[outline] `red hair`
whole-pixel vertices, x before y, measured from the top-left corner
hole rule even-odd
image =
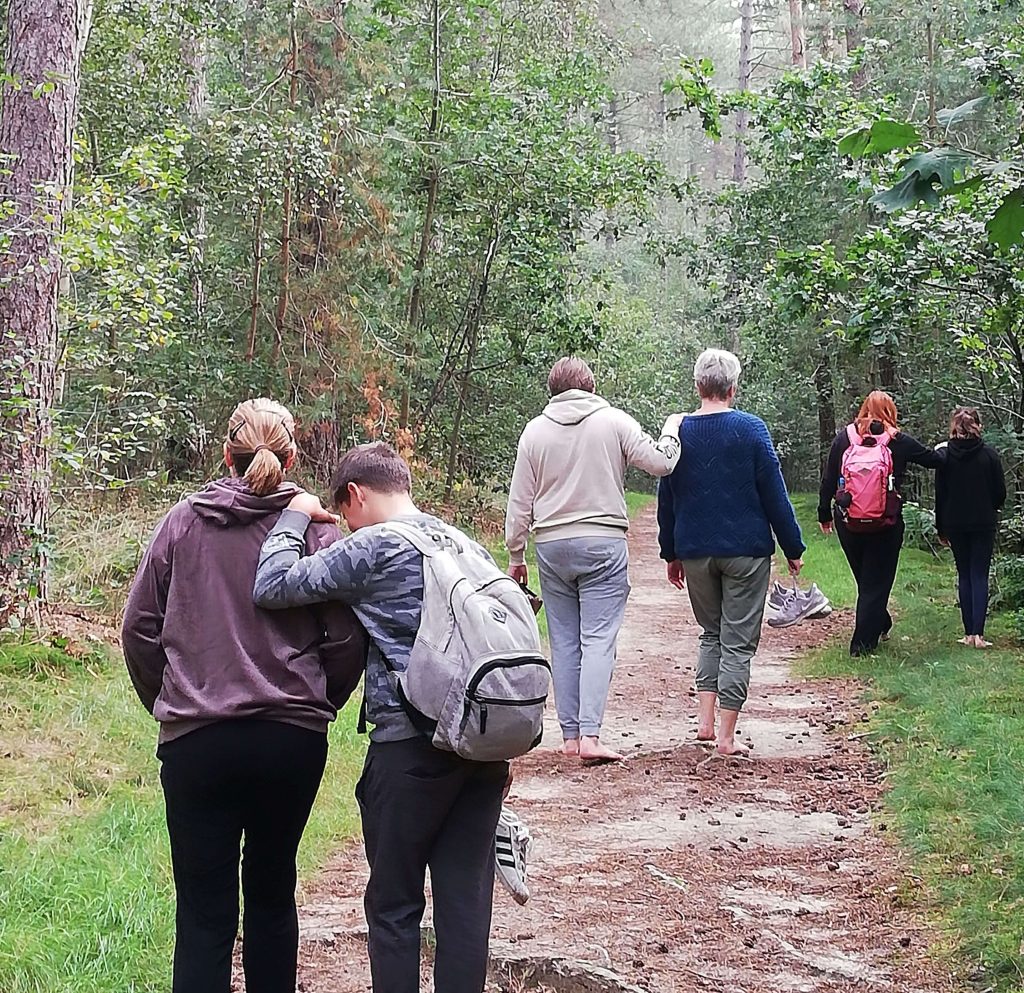
[[[854,422],[857,432],[863,436],[870,433],[870,424],[875,421],[881,422],[887,432],[892,435],[898,434],[898,413],[893,398],[883,391],[876,390],[870,393],[865,399]]]

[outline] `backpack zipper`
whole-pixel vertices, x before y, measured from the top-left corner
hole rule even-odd
[[[484,677],[496,668],[509,668],[524,664],[530,664],[539,665],[551,671],[550,663],[541,656],[523,656],[512,659],[501,659],[490,662],[481,667],[467,686],[466,693],[467,697],[473,697],[477,688]]]
[[[510,701],[491,697],[479,697],[473,696],[471,700],[483,706],[488,704],[498,706],[507,706],[518,707],[533,706],[545,703],[548,697],[543,697],[531,699]]]

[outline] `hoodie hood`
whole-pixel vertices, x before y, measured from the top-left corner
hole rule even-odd
[[[581,390],[568,390],[550,399],[542,415],[560,425],[573,425],[578,424],[597,411],[610,408],[609,402],[596,394]]]
[[[974,458],[984,447],[982,439],[978,438],[951,438],[948,443],[948,457],[955,460],[966,461]]]
[[[277,514],[284,510],[292,498],[302,490],[294,483],[285,483],[272,493],[260,496],[252,492],[243,478],[229,477],[211,482],[201,491],[188,498],[188,502],[197,515],[217,525],[225,527],[247,526],[271,514]]]

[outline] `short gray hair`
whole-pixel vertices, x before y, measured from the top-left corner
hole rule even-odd
[[[577,357],[563,357],[556,362],[550,372],[548,379],[548,388],[551,396],[556,396],[569,390],[578,390],[594,393],[596,388],[596,380],[593,372],[585,360]]]
[[[742,365],[738,358],[731,352],[714,348],[703,351],[697,358],[694,368],[694,379],[697,390],[701,398],[725,400],[730,392],[737,387]]]

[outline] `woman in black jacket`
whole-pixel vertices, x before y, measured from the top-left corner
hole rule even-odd
[[[958,574],[959,600],[965,634],[960,643],[978,648],[991,647],[983,637],[988,605],[990,571],[998,512],[1005,502],[1006,490],[1002,465],[998,453],[983,442],[980,417],[976,409],[961,407],[952,414],[946,460],[936,476],[936,525],[941,540],[952,548]]]
[[[851,446],[851,430],[844,428],[833,442],[822,478],[819,498],[818,519],[822,533],[831,534],[834,526],[856,582],[858,591],[855,626],[849,651],[854,657],[876,651],[879,641],[888,639],[893,622],[888,610],[888,601],[897,571],[904,530],[900,493],[908,462],[935,469],[945,456],[898,429],[896,407],[891,397],[882,391],[873,391],[865,400],[852,426],[853,432],[865,445],[876,439],[887,446],[891,455],[891,488],[886,517],[875,530],[865,531],[848,526],[840,507],[833,508],[841,478],[845,453]]]

